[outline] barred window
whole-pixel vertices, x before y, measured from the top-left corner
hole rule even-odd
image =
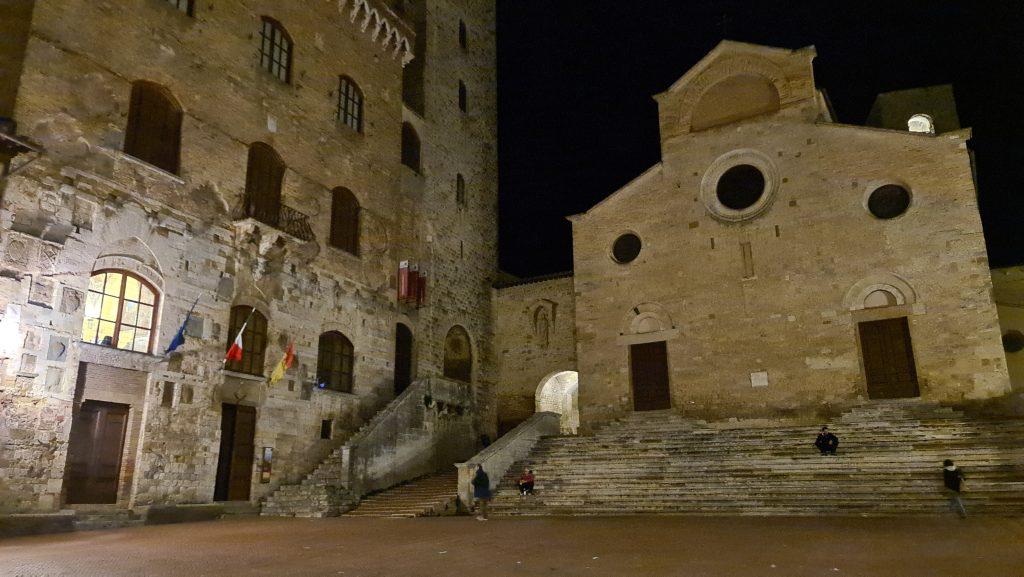
[[[350,78],[346,76],[341,76],[339,83],[337,110],[336,117],[337,121],[347,126],[357,133],[362,133],[363,127],[363,94],[356,83]]]
[[[238,305],[231,308],[227,345],[228,350],[244,326],[244,332],[242,336],[242,358],[237,361],[228,361],[225,365],[226,370],[254,375],[263,375],[265,360],[265,351],[267,343],[267,319],[260,312],[247,305]]]
[[[85,310],[85,318],[82,329],[82,342],[114,346],[119,349],[147,353],[151,352],[154,334],[155,314],[158,298],[155,289],[144,279],[128,272],[119,270],[106,270],[94,273],[90,279]]]
[[[260,64],[262,68],[273,75],[282,82],[291,83],[291,73],[293,42],[284,27],[277,20],[264,16],[262,20],[260,58]]]
[[[338,331],[330,331],[320,335],[319,340],[317,366],[317,387],[343,392],[351,392],[353,387],[353,372],[354,348],[350,340]]]
[[[194,0],[166,0],[170,5],[174,7],[178,10],[190,16],[194,16]]]

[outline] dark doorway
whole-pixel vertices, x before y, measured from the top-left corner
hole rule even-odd
[[[630,345],[630,360],[634,407],[634,411],[643,411],[669,409],[671,404],[666,342],[658,342]]]
[[[455,325],[448,332],[445,339],[443,370],[444,377],[463,382],[471,382],[473,364],[471,343],[468,333],[462,326]]]
[[[396,327],[395,362],[395,371],[394,375],[395,395],[398,396],[411,384],[412,373],[413,336],[411,331],[406,325],[399,323]]]
[[[87,400],[82,404],[72,423],[65,475],[66,485],[66,503],[71,504],[116,504],[122,457],[129,413],[129,405]]]
[[[858,323],[868,394],[871,399],[911,398],[920,396],[907,317]]]
[[[255,446],[254,439],[256,416],[256,409],[253,407],[229,404],[223,404],[220,449],[218,460],[214,501],[244,501],[249,499]]]

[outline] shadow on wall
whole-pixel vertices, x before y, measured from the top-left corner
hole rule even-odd
[[[552,412],[561,415],[561,433],[566,434],[576,434],[579,424],[578,389],[578,381],[579,377],[577,371],[559,371],[545,377],[541,382],[536,392],[535,399],[536,404],[535,408],[536,412]]]

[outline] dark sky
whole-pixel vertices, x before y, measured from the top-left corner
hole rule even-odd
[[[498,50],[501,267],[514,274],[529,276],[571,269],[570,226],[564,217],[589,208],[659,160],[656,106],[651,96],[665,90],[719,42],[724,38],[790,48],[816,45],[815,75],[818,86],[827,90],[840,122],[862,125],[877,92],[952,82],[962,125],[973,127],[980,201],[992,266],[1024,263],[1024,49],[1024,4],[1018,0],[841,1],[639,0],[498,0]]]

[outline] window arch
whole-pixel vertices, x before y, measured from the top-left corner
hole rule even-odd
[[[180,167],[180,149],[181,127],[183,115],[181,107],[168,89],[158,84],[147,81],[135,81],[132,87],[124,146],[125,153],[171,173],[178,174]]]
[[[403,123],[402,127],[401,144],[402,144],[401,157],[402,164],[410,168],[418,173],[421,171],[421,146],[419,137],[414,128],[408,123]]]
[[[354,80],[347,76],[341,76],[339,80],[338,99],[337,103],[336,120],[358,133],[363,133],[363,93]]]
[[[94,272],[90,278],[85,310],[85,317],[82,328],[82,342],[112,346],[124,350],[147,353],[151,352],[155,334],[156,314],[159,298],[156,289],[148,282],[135,274],[122,270],[109,269]]]
[[[468,108],[468,101],[467,88],[464,82],[460,79],[458,89],[458,100],[459,108],[462,112],[466,112]]]
[[[447,378],[465,382],[472,382],[472,348],[468,332],[461,325],[453,325],[445,337],[444,348],[443,375]]]
[[[267,16],[263,16],[261,30],[260,67],[282,82],[291,83],[291,75],[293,51],[293,41],[282,24],[276,20]]]
[[[267,320],[265,316],[253,307],[248,305],[238,305],[231,308],[227,345],[229,349],[244,325],[244,331],[242,335],[242,358],[237,361],[228,361],[225,365],[226,370],[254,375],[263,375],[265,360],[265,351],[267,343]]]
[[[350,340],[338,331],[328,331],[319,336],[317,366],[317,381],[318,387],[341,392],[352,392],[353,380],[354,348]]]
[[[337,187],[332,192],[332,202],[330,240],[331,246],[344,250],[354,255],[359,255],[359,218],[361,208],[354,194],[349,190],[343,187]]]
[[[251,143],[249,150],[244,201],[245,215],[275,227],[278,225],[281,202],[281,190],[286,167],[282,159],[271,146],[261,142]]]
[[[465,180],[462,174],[458,173],[456,177],[456,202],[459,207],[463,207],[467,205],[466,192],[466,185]]]

